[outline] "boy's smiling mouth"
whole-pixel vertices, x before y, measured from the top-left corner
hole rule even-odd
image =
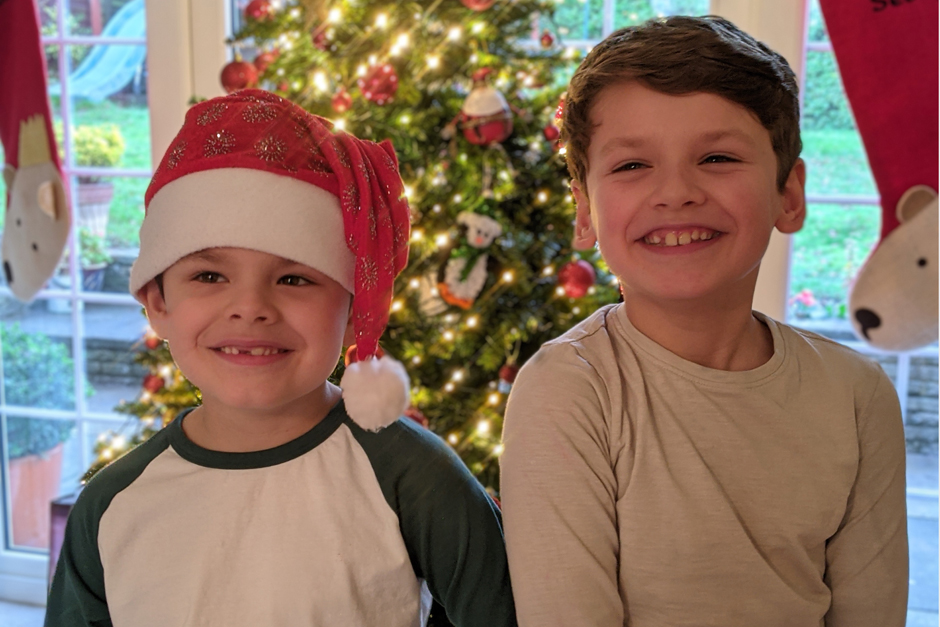
[[[716,230],[702,227],[657,229],[650,232],[641,238],[644,243],[651,246],[666,247],[685,246],[697,242],[708,241],[720,236],[722,233]]]
[[[265,347],[243,348],[232,346],[223,346],[212,349],[226,354],[237,355],[241,355],[264,356],[268,355],[288,352],[287,349],[281,349],[273,347]]]

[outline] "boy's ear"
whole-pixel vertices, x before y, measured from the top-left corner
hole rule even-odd
[[[579,181],[572,180],[570,187],[577,206],[576,212],[575,231],[572,244],[574,249],[579,250],[588,250],[594,247],[597,242],[596,234],[591,220],[590,207],[586,192]]]
[[[164,327],[167,317],[167,309],[164,297],[161,292],[155,280],[150,280],[140,291],[150,326],[159,337],[165,338]]]
[[[806,175],[806,169],[804,159],[798,158],[791,170],[782,192],[783,210],[775,224],[776,228],[782,233],[789,234],[797,232],[802,228],[806,215],[805,183]]]

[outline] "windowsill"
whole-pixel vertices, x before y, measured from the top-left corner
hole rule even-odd
[[[870,346],[856,335],[850,321],[838,319],[820,320],[791,318],[787,320],[787,324],[797,328],[812,332],[837,342],[864,354],[874,355],[881,354],[900,354],[895,351],[887,351]],[[902,353],[912,356],[923,357],[937,357],[940,352],[937,342]]]

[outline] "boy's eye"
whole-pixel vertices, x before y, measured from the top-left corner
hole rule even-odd
[[[216,272],[210,271],[204,271],[206,272],[201,272],[195,275],[194,280],[205,283],[217,283],[223,281],[224,277],[220,274]]]
[[[645,164],[638,162],[628,162],[617,166],[614,170],[614,172],[627,171],[632,171],[640,169],[646,167]]]
[[[292,286],[300,286],[304,285],[313,284],[312,281],[304,277],[296,275],[286,275],[288,276],[281,277],[278,282],[280,284]]]
[[[703,159],[703,163],[714,163],[731,162],[735,162],[738,160],[731,157],[724,155],[716,154],[718,155],[710,155]]]

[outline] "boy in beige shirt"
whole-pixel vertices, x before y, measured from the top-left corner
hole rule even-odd
[[[800,229],[806,214],[796,78],[784,59],[721,18],[675,17],[617,31],[595,48],[581,65],[568,88],[563,129],[577,210],[575,244],[588,249],[596,244],[623,286],[624,304],[605,307],[560,338],[546,344],[522,369],[509,401],[505,422],[502,491],[510,570],[520,626],[550,626],[900,627],[905,623],[908,579],[903,426],[895,390],[878,365],[835,343],[775,321],[751,309],[759,267],[773,229],[790,234]]]

